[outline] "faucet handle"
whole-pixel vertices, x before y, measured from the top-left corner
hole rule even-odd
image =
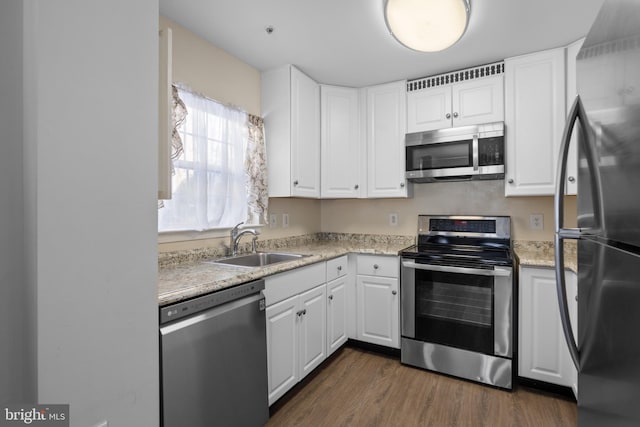
[[[231,235],[234,236],[236,235],[240,226],[240,225],[244,224],[244,221],[237,224],[233,227],[231,231]]]

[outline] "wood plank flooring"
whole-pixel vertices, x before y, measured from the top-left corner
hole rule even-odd
[[[577,411],[575,402],[519,386],[513,393],[402,365],[396,358],[348,346],[341,350],[308,378],[272,406],[272,415],[266,426],[437,426],[509,426],[526,427],[577,426]]]

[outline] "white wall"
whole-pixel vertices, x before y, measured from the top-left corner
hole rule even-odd
[[[553,239],[554,231],[553,197],[504,197],[504,180],[483,181],[414,184],[414,197],[409,199],[329,200],[322,200],[321,231],[332,232],[413,235],[417,234],[417,218],[418,214],[471,215],[504,215],[511,216],[512,226],[512,237],[516,240],[530,240],[549,241]],[[569,227],[576,225],[576,196],[566,196],[565,224]],[[531,213],[544,214],[544,230],[530,230],[529,217]],[[390,226],[388,217],[390,213],[398,213],[398,226]]]
[[[0,96],[0,204],[0,390],[0,403],[23,402],[35,401],[36,391],[35,364],[35,324],[34,291],[26,286],[25,276],[24,237],[23,159],[22,146],[23,133],[22,106],[22,31],[23,7],[21,2],[6,1],[0,3]]]
[[[91,427],[106,419],[111,426],[157,426],[159,417],[156,216],[157,166],[158,0],[98,0],[89,2],[81,0],[24,0],[24,63],[25,237],[28,263],[25,281],[37,291],[37,398],[40,403],[70,403],[71,426]]]

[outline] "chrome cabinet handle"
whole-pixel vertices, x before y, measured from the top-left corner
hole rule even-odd
[[[393,290],[392,293],[392,295],[397,295],[397,291],[395,290]]]
[[[302,314],[305,315],[306,315],[307,311],[306,309],[303,309]]]
[[[337,269],[339,271],[343,270],[342,269],[342,266],[338,266]]]
[[[357,183],[354,187],[355,190],[358,190],[359,189],[359,185]]]
[[[451,114],[449,113],[448,112],[445,116],[446,119],[450,119],[451,118]]]
[[[404,188],[405,187],[405,183],[403,182],[401,182],[400,185],[401,188]]]
[[[379,267],[379,265],[378,264],[374,264],[373,267],[373,268],[377,270]]]
[[[454,118],[457,118],[458,117],[458,113],[456,112],[454,112],[453,115]]]
[[[297,186],[299,182],[300,181],[296,180],[294,182],[293,180],[293,185],[296,186]]]
[[[329,295],[328,298],[329,300],[333,300],[333,295]]]
[[[507,180],[509,181],[508,182],[509,184],[513,184],[514,182],[515,181],[511,178]]]
[[[575,177],[571,176],[569,176],[568,179],[569,182],[574,183],[576,181]]]
[[[302,315],[302,310],[299,311],[295,314],[299,317],[303,316]]]

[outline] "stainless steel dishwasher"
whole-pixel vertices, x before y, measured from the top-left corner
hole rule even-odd
[[[269,418],[268,403],[266,333],[265,303],[260,291],[264,288],[264,280],[259,280],[219,291],[160,309],[161,385],[161,418],[163,427],[263,426]]]

